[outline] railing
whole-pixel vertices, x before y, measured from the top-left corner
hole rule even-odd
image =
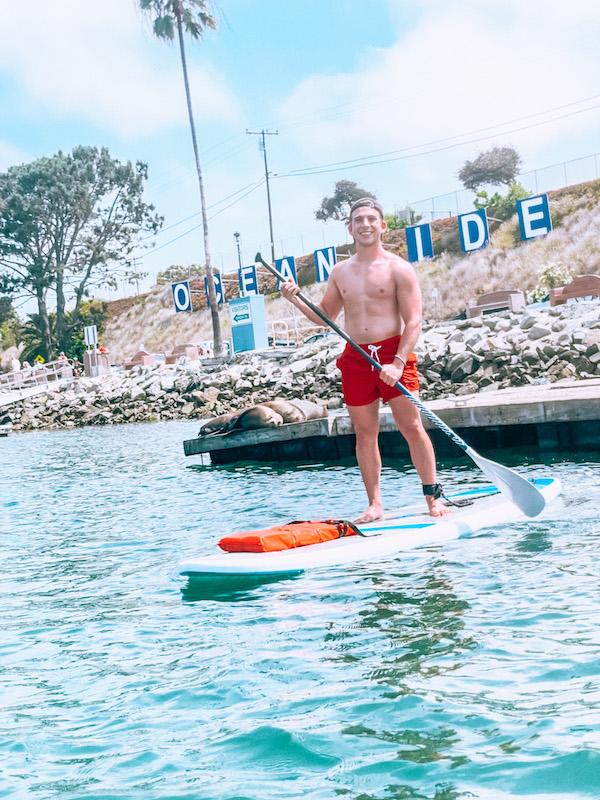
[[[273,345],[281,345],[288,346],[302,343],[313,336],[325,336],[329,331],[328,327],[320,326],[316,326],[311,323],[298,325],[299,320],[292,318],[287,318],[268,322],[268,335]],[[295,331],[295,335],[293,335],[288,322],[296,323]]]
[[[73,378],[73,367],[68,360],[61,359],[56,361],[46,363],[33,366],[22,367],[18,370],[0,375],[0,391],[10,391],[33,387],[62,379]]]
[[[277,321],[268,322],[267,326],[269,339],[272,346],[275,346],[282,343],[287,346],[296,343],[290,336],[289,326],[285,320],[275,320]]]

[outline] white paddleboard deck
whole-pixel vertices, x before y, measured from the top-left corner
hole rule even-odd
[[[312,569],[336,566],[377,559],[414,548],[438,544],[470,534],[481,529],[528,519],[512,502],[496,491],[494,487],[485,487],[478,490],[450,495],[450,500],[473,500],[472,505],[453,507],[452,514],[437,518],[423,512],[423,502],[386,514],[384,519],[358,526],[365,536],[353,536],[287,550],[262,553],[219,553],[183,561],[178,567],[178,574],[198,578],[204,576],[250,576],[290,574]],[[560,495],[561,487],[559,479],[536,479],[535,485],[543,494],[547,504]]]

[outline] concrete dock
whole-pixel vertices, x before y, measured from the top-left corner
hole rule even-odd
[[[481,451],[505,447],[526,446],[534,449],[561,451],[600,450],[600,377],[585,380],[540,384],[441,399],[427,402],[427,406],[474,448]],[[354,452],[353,429],[346,410],[331,411],[328,418],[270,428],[236,432],[223,436],[201,437],[183,442],[185,456],[209,454],[213,464],[223,464],[245,461],[275,462],[288,461],[324,461],[351,457]],[[396,430],[392,416],[386,405],[380,410],[380,446],[384,458],[408,458],[408,452],[404,439]],[[425,418],[425,427],[429,430],[439,455],[454,455],[459,452],[450,439]]]

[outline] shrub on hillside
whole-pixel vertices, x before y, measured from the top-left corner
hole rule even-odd
[[[477,191],[477,198],[474,202],[476,209],[486,208],[488,211],[488,217],[503,221],[510,219],[516,213],[517,203],[518,200],[526,199],[531,194],[520,183],[511,183],[508,193],[504,196],[497,192],[490,197],[485,190]]]
[[[572,269],[564,265],[560,262],[550,261],[540,267],[538,271],[538,284],[530,296],[530,302],[538,302],[544,299],[548,294],[550,289],[552,289],[563,286],[571,281],[574,277]]]

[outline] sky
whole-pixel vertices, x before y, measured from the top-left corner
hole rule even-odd
[[[456,174],[464,162],[495,145],[516,147],[522,158],[524,173],[600,153],[600,9],[596,0],[502,0],[501,4],[466,0],[221,0],[213,8],[219,27],[199,41],[187,40],[188,65],[209,214],[210,248],[213,266],[227,273],[238,268],[238,254],[233,233],[239,233],[242,264],[253,264],[255,251],[270,252],[264,161],[256,131],[270,131],[266,138],[276,256],[295,256],[347,240],[342,222],[319,223],[313,214],[340,179],[353,180],[380,199],[387,213],[412,204],[417,210],[446,208],[461,186]],[[158,272],[172,266],[204,263],[199,196],[177,45],[156,39],[136,0],[0,0],[0,171],[80,145],[106,146],[121,161],[145,161],[150,169],[144,197],[165,218],[162,232],[141,244],[138,256],[149,286]],[[559,170],[545,175],[557,185],[597,177],[599,158],[580,162],[583,172]]]

